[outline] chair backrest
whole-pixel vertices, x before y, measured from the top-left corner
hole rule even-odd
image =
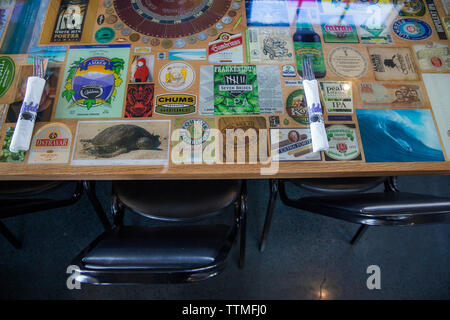
[[[302,188],[314,192],[318,192],[324,194],[336,194],[355,193],[359,193],[367,191],[372,189],[384,183],[389,177],[355,177],[353,178],[336,178],[302,179],[293,179],[288,181]]]
[[[124,206],[141,215],[152,219],[165,221],[192,222],[207,218],[222,212],[226,208],[236,201],[241,192],[241,186],[242,182],[239,180],[196,180],[190,181],[180,180],[172,181],[117,181],[113,182],[113,193]]]

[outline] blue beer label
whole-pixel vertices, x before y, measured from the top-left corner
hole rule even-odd
[[[409,40],[422,40],[426,39],[430,37],[432,33],[432,29],[429,24],[421,20],[412,18],[404,18],[398,20],[394,22],[392,28],[396,35],[404,39]]]
[[[328,121],[352,121],[352,116],[350,115],[329,115],[328,117]]]

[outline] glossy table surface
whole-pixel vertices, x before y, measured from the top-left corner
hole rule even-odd
[[[161,1],[156,5],[133,2],[124,6],[118,1],[77,1],[46,0],[41,2],[1,1],[0,95],[1,115],[0,139],[3,149],[0,158],[0,178],[4,180],[150,179],[280,178],[450,174],[450,59],[448,33],[450,0],[379,1],[268,1]],[[29,151],[13,155],[7,149],[21,106],[33,55],[41,55],[50,59],[48,78]],[[306,55],[312,57],[317,79],[327,136],[330,150],[313,153],[305,97],[297,63]],[[111,85],[100,87],[94,72],[100,73]],[[313,33],[320,42],[307,42]],[[69,21],[81,27],[62,27]],[[67,42],[68,33],[73,39]]]

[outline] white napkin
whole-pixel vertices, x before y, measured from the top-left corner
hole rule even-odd
[[[322,110],[318,88],[318,84],[317,80],[303,80],[303,85],[307,104],[308,108],[308,113],[310,121],[310,129],[311,133],[312,141],[313,152],[324,150],[328,150],[329,147],[326,130],[325,129]]]
[[[12,152],[17,152],[21,150],[27,151],[29,148],[39,105],[46,82],[43,78],[32,76],[27,78],[27,84],[25,96],[17,122],[9,149]]]

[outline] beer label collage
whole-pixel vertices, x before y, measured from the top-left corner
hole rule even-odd
[[[81,166],[126,165],[174,166],[180,163],[254,163],[253,152],[262,161],[336,163],[342,161],[373,163],[450,161],[450,0],[266,0],[152,1],[66,0],[20,1],[0,1],[0,141],[2,145],[0,164]],[[27,87],[27,78],[33,75],[33,59],[42,55],[48,62],[45,77],[46,83],[37,114],[32,141],[28,151],[10,152],[9,147]],[[302,61],[306,56],[311,59],[319,90],[329,147],[327,151],[313,153],[307,103],[303,86]]]

